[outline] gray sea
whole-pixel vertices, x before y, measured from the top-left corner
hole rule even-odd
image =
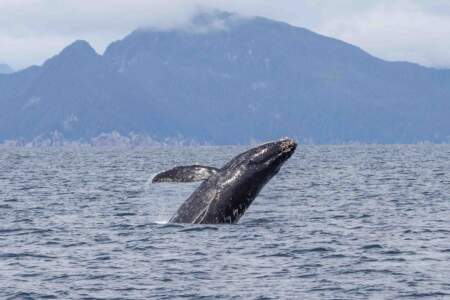
[[[301,146],[279,173],[264,189],[237,225],[173,225],[166,222],[198,184],[151,184],[151,179],[157,172],[177,165],[194,163],[220,166],[247,147],[195,147],[126,149],[0,148],[0,299],[400,299],[450,299],[450,145],[391,145]]]

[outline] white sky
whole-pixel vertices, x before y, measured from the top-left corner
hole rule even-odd
[[[184,25],[199,8],[213,8],[235,12],[247,15],[258,15],[286,22],[296,26],[305,27],[319,33],[334,37],[356,45],[376,56],[389,60],[406,60],[429,66],[450,68],[450,0],[251,0],[52,0],[0,0],[0,61],[8,64],[17,70],[33,64],[40,64],[76,39],[85,39],[101,54],[109,43],[123,37],[138,27],[149,26],[165,28]]]

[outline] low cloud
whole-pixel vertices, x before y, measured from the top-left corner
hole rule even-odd
[[[0,62],[8,63],[17,69],[42,62],[76,39],[87,39],[101,54],[109,43],[122,37],[139,27],[149,27],[165,29],[178,27],[185,28],[193,15],[201,9],[216,9],[235,12],[246,15],[259,15],[283,21],[352,43],[375,55],[388,60],[407,60],[430,66],[443,67],[450,67],[450,17],[450,2],[446,0],[423,1],[419,0],[394,0],[360,1],[342,0],[338,1],[318,0],[281,0],[277,1],[245,0],[135,0],[128,1],[116,0],[99,0],[90,2],[74,0],[57,1],[49,0],[1,0],[0,5]]]
[[[442,6],[443,11],[439,11],[437,5],[424,8],[413,1],[394,1],[389,3],[382,3],[370,10],[353,15],[333,19],[320,25],[316,30],[323,33],[360,46],[374,55],[388,60],[403,61],[407,60],[430,66],[441,67],[450,67],[450,19],[449,15],[450,5]],[[448,9],[446,14],[444,9]]]

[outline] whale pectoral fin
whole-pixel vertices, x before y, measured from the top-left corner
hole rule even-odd
[[[211,176],[217,173],[219,169],[212,167],[196,165],[190,166],[178,166],[174,168],[160,173],[155,176],[152,181],[153,183],[158,182],[192,182],[204,180],[208,179]]]

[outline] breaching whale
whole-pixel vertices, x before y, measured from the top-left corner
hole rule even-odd
[[[187,182],[204,180],[194,192],[179,208],[169,221],[171,223],[214,224],[229,223],[237,223],[263,187],[273,176],[277,174],[284,162],[289,159],[296,149],[297,144],[291,139],[286,138],[281,140],[262,144],[238,155],[219,169],[211,167],[197,165],[189,166],[179,166],[167,171],[158,174],[153,178],[153,182]]]

